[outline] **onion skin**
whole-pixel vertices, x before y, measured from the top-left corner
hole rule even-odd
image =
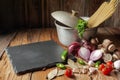
[[[90,50],[84,47],[81,47],[78,51],[78,56],[87,61],[89,60],[90,54]]]
[[[99,60],[102,56],[102,54],[103,54],[101,50],[96,50],[92,51],[90,56],[90,60],[95,61]]]
[[[83,44],[83,48],[84,47],[90,50],[90,52],[94,51],[97,47],[95,47],[97,46],[90,43],[87,42]]]

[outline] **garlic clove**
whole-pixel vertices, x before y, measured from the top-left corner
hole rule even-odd
[[[95,64],[91,59],[88,63],[89,66],[94,66]]]

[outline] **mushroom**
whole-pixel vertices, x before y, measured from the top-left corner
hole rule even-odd
[[[102,44],[104,48],[106,48],[113,42],[108,39],[104,39]]]
[[[97,45],[99,42],[98,38],[92,38],[90,41],[92,44]]]
[[[116,50],[116,46],[114,44],[110,44],[108,47],[108,51],[110,52],[114,52]]]
[[[113,54],[113,58],[118,60],[119,58],[120,60],[120,51],[115,51]]]
[[[114,52],[116,49],[116,47],[111,40],[107,39],[104,39],[102,44],[102,48],[104,48],[104,51],[107,52]]]

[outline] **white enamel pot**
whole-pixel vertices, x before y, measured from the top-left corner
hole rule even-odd
[[[57,19],[54,21],[57,31],[57,33],[59,41],[65,46],[68,46],[73,42],[81,40],[80,37],[79,38],[77,31],[73,28],[75,27],[77,23],[79,18],[74,15],[71,14],[67,12],[61,11],[55,11],[57,12],[53,12],[52,15],[54,19]],[[95,36],[97,29],[96,28],[92,28],[90,29],[86,29],[83,35],[83,38],[81,39],[89,40],[90,38]],[[89,17],[79,17],[86,21],[88,21]],[[61,23],[65,25],[58,24]],[[68,26],[70,27],[67,27]]]

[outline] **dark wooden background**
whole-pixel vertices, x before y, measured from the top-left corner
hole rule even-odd
[[[71,12],[71,10],[74,10],[79,11],[79,16],[90,16],[94,13],[104,0],[0,0],[0,27],[6,29],[13,27],[11,28],[22,28],[33,27],[31,28],[38,27],[55,27],[53,23],[54,19],[51,17],[50,13],[58,10],[62,10],[66,11]],[[106,26],[111,27],[120,27],[120,5],[119,5],[116,11],[113,16],[102,24],[101,26],[106,27]]]

